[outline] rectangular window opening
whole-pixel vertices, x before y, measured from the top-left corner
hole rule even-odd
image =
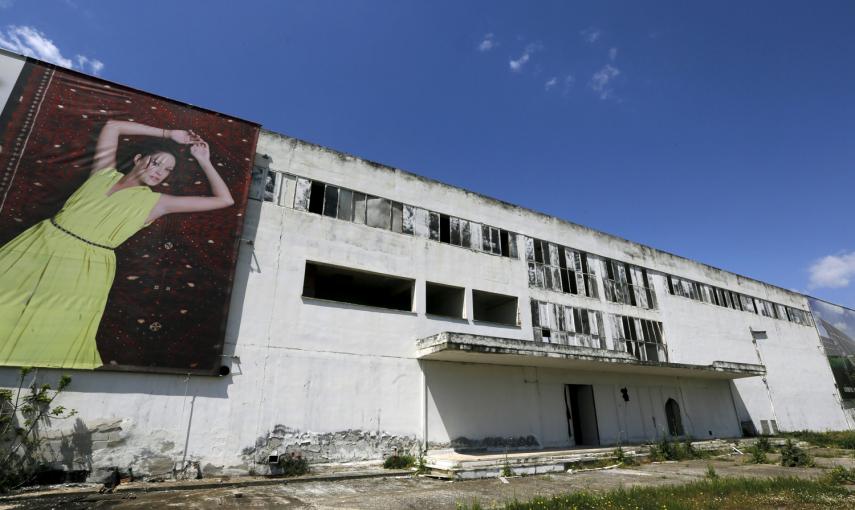
[[[360,305],[412,312],[414,280],[393,276],[355,270],[343,267],[327,265],[306,261],[302,296],[307,297]]]
[[[322,182],[312,181],[311,186],[308,211],[317,214],[322,214],[323,208],[325,189],[325,184]]]
[[[517,326],[517,297],[477,290],[472,290],[474,320],[489,322],[513,326]]]
[[[429,282],[426,282],[426,314],[459,319],[465,318],[465,308],[464,302],[465,290],[464,288],[452,286]]]

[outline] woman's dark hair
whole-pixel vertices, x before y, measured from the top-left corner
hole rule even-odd
[[[120,144],[117,154],[117,169],[123,173],[126,173],[134,167],[134,157],[139,154],[143,157],[153,154],[160,153],[165,153],[170,154],[176,159],[176,163],[180,162],[182,151],[181,146],[169,139],[155,138],[148,138],[148,137],[124,147]]]

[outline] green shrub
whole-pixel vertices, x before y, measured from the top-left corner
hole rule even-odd
[[[425,450],[420,450],[418,458],[417,457],[416,472],[418,474],[423,474],[428,473],[429,469],[427,465],[426,458],[426,454]]]
[[[770,463],[765,450],[761,448],[757,445],[755,445],[747,449],[747,451],[749,454],[748,463],[755,464],[765,464]]]
[[[613,456],[617,462],[623,465],[629,466],[633,466],[638,465],[638,462],[633,455],[629,455],[625,452],[621,446],[619,446],[613,450]]]
[[[67,388],[71,381],[70,377],[62,374],[55,389],[49,384],[39,383],[38,370],[26,367],[20,369],[17,390],[0,389],[0,494],[31,482],[39,470],[43,470],[45,463],[41,451],[43,442],[39,433],[40,426],[50,426],[51,421],[64,419],[75,415],[76,411],[54,404],[54,400]],[[32,381],[26,385],[26,379],[32,374]]]
[[[848,468],[839,465],[834,467],[823,476],[822,481],[828,483],[836,485],[840,485],[855,484],[855,468]]]
[[[781,452],[782,457],[781,461],[781,465],[787,467],[810,467],[814,466],[814,461],[805,451],[794,444],[791,439],[787,439],[786,444],[782,447]]]
[[[701,452],[694,448],[690,439],[685,440],[683,443],[674,442],[666,437],[650,447],[649,456],[652,461],[681,460],[704,458],[710,456],[705,452]]]
[[[279,456],[279,465],[282,469],[282,475],[287,477],[290,476],[297,476],[305,474],[310,471],[308,460],[303,457],[301,453],[293,452],[288,456]]]
[[[383,465],[384,469],[405,469],[410,468],[416,465],[416,459],[411,455],[406,454],[400,455],[395,454],[386,458]]]
[[[755,443],[755,447],[761,451],[767,453],[772,451],[772,446],[769,438],[765,436],[760,436]]]

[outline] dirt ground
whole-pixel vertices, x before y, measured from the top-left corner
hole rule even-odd
[[[97,508],[141,509],[175,507],[197,509],[260,508],[307,509],[455,509],[457,504],[477,500],[485,507],[515,499],[526,500],[538,495],[551,495],[583,490],[599,491],[622,487],[678,484],[704,478],[711,464],[719,476],[755,477],[795,476],[809,478],[819,477],[832,465],[855,467],[855,458],[841,452],[815,451],[817,467],[811,468],[787,468],[776,465],[744,465],[745,457],[737,456],[713,459],[647,464],[636,467],[518,477],[453,482],[429,478],[409,476],[378,477],[328,481],[291,481],[282,484],[221,488],[145,491],[128,487],[117,493],[101,495],[73,493],[71,489],[58,489],[25,499],[11,500],[0,497],[0,509]]]

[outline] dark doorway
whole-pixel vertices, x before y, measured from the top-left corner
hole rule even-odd
[[[666,403],[665,408],[669,432],[670,436],[684,436],[684,431],[681,418],[680,408],[677,402],[673,399],[669,398]]]
[[[565,409],[569,436],[576,446],[595,446],[600,445],[593,389],[592,385],[583,385],[565,384],[564,391]]]

